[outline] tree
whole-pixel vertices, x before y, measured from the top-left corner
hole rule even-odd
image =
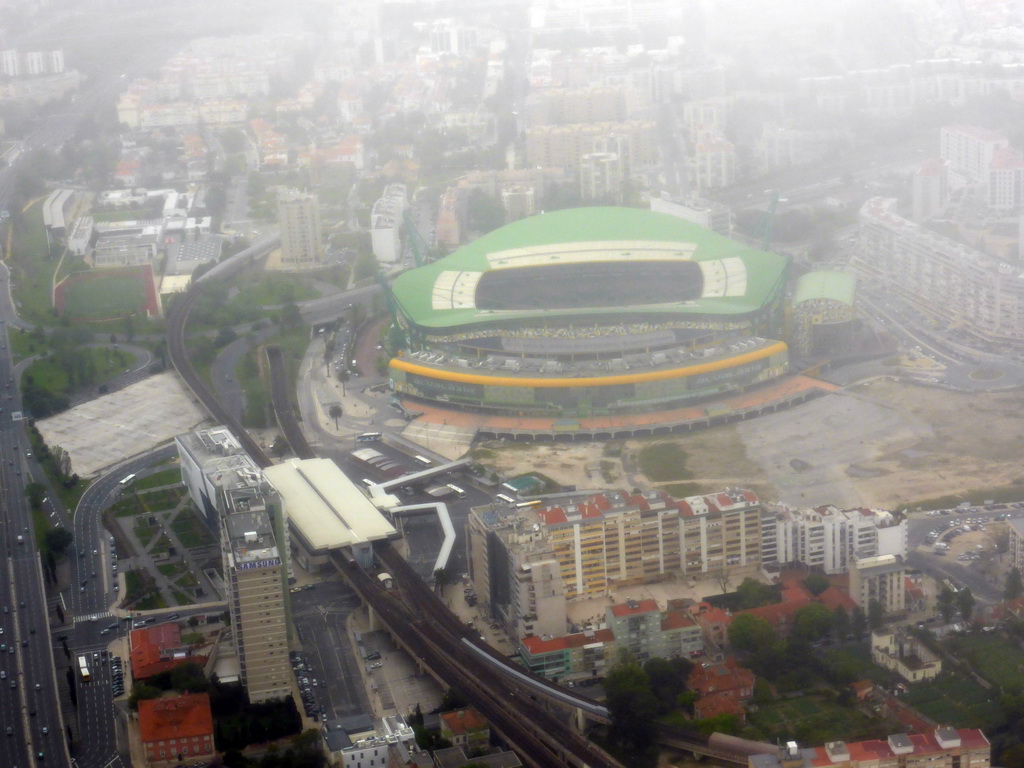
[[[843,606],[838,606],[835,610],[833,624],[834,634],[838,642],[842,642],[850,633],[850,619],[849,615]]]
[[[1024,582],[1019,569],[1015,567],[1010,570],[1006,577],[1004,592],[1004,599],[1008,601],[1014,600],[1024,594]]]
[[[342,395],[345,396],[345,385],[350,379],[350,375],[347,368],[343,365],[337,367],[336,374],[336,378],[342,383]]]
[[[730,573],[728,568],[723,565],[713,570],[711,574],[716,583],[719,587],[721,595],[728,593],[730,584]]]
[[[654,723],[658,710],[658,703],[650,689],[648,676],[632,656],[625,650],[606,676],[604,686],[607,696],[607,704],[611,721],[608,732],[609,740],[614,744],[644,752],[655,742]]]
[[[937,597],[937,605],[944,622],[948,624],[952,620],[955,610],[956,595],[948,586],[943,586]]]
[[[858,606],[853,609],[851,616],[851,629],[857,641],[863,640],[867,627],[867,619],[862,609]]]
[[[956,602],[957,608],[963,620],[969,623],[973,618],[973,613],[975,606],[975,599],[969,588],[965,588],[956,594]]]
[[[677,707],[679,699],[686,691],[686,682],[693,664],[687,660],[679,658],[669,659],[651,658],[643,666],[643,670],[648,676],[650,689],[659,704],[660,713],[668,713]]]
[[[48,549],[57,556],[62,555],[73,542],[73,534],[61,526],[57,526],[48,530],[44,536],[44,540]]]
[[[161,690],[152,686],[140,683],[135,685],[129,698],[129,705],[132,710],[137,710],[138,706],[138,701],[145,699],[153,699],[161,697]]]
[[[43,499],[46,495],[46,490],[45,486],[37,482],[33,481],[26,484],[24,492],[29,501],[30,507],[34,510],[38,510],[41,508]]]
[[[741,652],[753,653],[770,646],[777,640],[776,632],[767,621],[762,617],[747,613],[741,613],[735,617],[729,626],[728,633],[729,641],[733,648]]]
[[[123,316],[123,320],[126,342],[131,343],[134,338],[135,332],[135,324],[134,315],[131,313],[125,313]]]
[[[437,568],[433,574],[435,588],[443,595],[446,587],[451,581],[448,571],[444,568]]]
[[[481,234],[485,234],[505,224],[505,213],[501,204],[490,197],[479,188],[474,188],[469,194],[466,204],[466,217],[468,228]]]
[[[825,575],[817,572],[813,572],[808,575],[804,582],[804,586],[815,596],[819,595],[826,590],[830,586],[830,582]]]
[[[338,403],[332,403],[329,408],[329,416],[333,419],[335,424],[335,428],[338,429],[338,422],[339,418],[343,415],[343,411],[342,406]]]
[[[871,630],[878,630],[885,624],[885,612],[881,603],[874,599],[869,600],[867,617],[868,625]]]
[[[794,620],[793,634],[799,638],[811,642],[820,640],[830,633],[834,624],[834,615],[826,606],[820,603],[812,603],[799,609],[796,613]]]
[[[735,607],[739,610],[746,610],[767,605],[779,603],[781,599],[780,593],[777,587],[769,585],[748,577],[743,580],[736,590],[737,603]]]

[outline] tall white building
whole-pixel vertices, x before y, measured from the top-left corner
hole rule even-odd
[[[967,181],[980,182],[984,183],[996,152],[1009,146],[1009,141],[1006,137],[984,128],[973,126],[948,126],[940,129],[940,157],[947,161],[950,171],[960,175]]]
[[[5,76],[12,77],[17,77],[21,75],[21,57],[18,51],[13,49],[9,49],[0,52],[0,69]]]
[[[689,163],[690,180],[694,187],[701,192],[712,190],[731,185],[736,181],[736,153],[734,145],[723,137],[714,135],[706,137],[695,144]]]
[[[24,57],[24,66],[25,74],[32,76],[42,74],[46,71],[46,57],[43,52],[35,51],[26,53]]]
[[[987,185],[989,207],[997,210],[1008,211],[1021,209],[1024,205],[1024,156],[1017,150],[1008,147],[997,151],[988,170]]]
[[[278,218],[281,234],[282,262],[288,265],[315,265],[321,263],[324,254],[321,222],[317,195],[293,190],[284,190],[278,193]]]
[[[406,187],[402,184],[394,183],[386,187],[381,197],[375,203],[371,213],[371,246],[375,257],[381,263],[390,264],[399,262],[402,255],[402,240],[401,233],[404,213],[407,203]]]
[[[229,513],[223,520],[222,538],[223,570],[232,625],[231,630],[241,670],[241,679],[251,702],[257,703],[289,696],[291,692],[285,597],[285,568],[269,516],[263,511]]]
[[[857,559],[889,555],[906,557],[906,520],[896,522],[892,514],[886,510],[859,508],[842,510],[830,505],[806,510],[777,506],[768,509],[766,516],[774,519],[774,540],[763,536],[762,541],[775,551],[763,551],[762,561],[781,564],[801,563],[829,574],[846,573]]]
[[[597,199],[610,202],[621,202],[623,185],[623,171],[621,158],[617,153],[605,152],[595,152],[583,155],[580,159],[580,191],[582,200],[593,200]]]
[[[732,214],[729,207],[713,201],[697,198],[677,198],[664,191],[657,197],[651,197],[650,202],[650,210],[657,212],[665,213],[714,231],[729,237],[732,232]]]

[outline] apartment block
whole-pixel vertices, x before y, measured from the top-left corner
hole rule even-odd
[[[549,506],[534,509],[505,511],[485,506],[472,510],[469,537],[471,577],[481,600],[490,603],[493,612],[510,601],[501,598],[501,585],[509,582],[511,569],[536,559],[557,561],[566,599],[606,595],[613,585],[641,584],[672,574],[710,573],[724,568],[761,567],[761,504],[751,491],[737,490],[677,500],[660,491],[632,494],[616,491],[590,495],[565,495],[549,499]]]
[[[618,154],[606,152],[596,152],[583,155],[580,159],[580,192],[582,200],[600,200],[608,203],[621,202],[623,187],[623,170],[621,158]]]
[[[985,181],[994,156],[999,150],[1009,147],[1009,141],[1006,137],[987,129],[975,126],[948,126],[940,129],[940,157],[947,162],[951,172],[958,174],[968,181],[981,182]]]
[[[882,556],[859,559],[852,564],[850,570],[849,592],[851,597],[860,608],[866,612],[873,600],[879,603],[886,615],[901,613],[906,609],[906,569],[903,558],[895,555],[882,555]]]
[[[890,511],[879,509],[858,508],[843,510],[830,505],[811,509],[796,509],[781,505],[773,505],[766,510],[766,517],[774,520],[774,536],[763,537],[762,562],[782,565],[799,563],[829,574],[845,573],[857,559],[889,554],[906,557],[906,520],[897,522]]]
[[[1009,535],[1008,548],[1011,567],[1016,568],[1024,574],[1024,519],[1020,518],[1011,518],[1008,522]]]
[[[748,768],[985,768],[991,765],[991,744],[979,729],[958,729],[942,726],[928,732],[913,734],[892,734],[885,739],[857,742],[829,742],[823,746],[801,749],[796,742],[788,742],[775,753],[755,755],[748,757]]]
[[[526,151],[528,164],[533,166],[566,168],[574,173],[578,172],[581,157],[594,151],[594,142],[604,136],[621,135],[625,138],[626,150],[622,155],[631,173],[641,168],[657,162],[658,154],[656,123],[650,120],[633,120],[623,122],[591,123],[551,126],[536,126],[526,131]]]
[[[231,619],[231,630],[241,671],[241,679],[251,702],[257,703],[287,696],[291,693],[291,668],[288,654],[287,625],[285,595],[286,583],[284,565],[269,516],[263,511],[229,513],[223,518],[222,539],[223,570]]]
[[[403,216],[407,203],[407,193],[405,185],[394,183],[388,185],[381,196],[375,203],[371,212],[371,244],[374,255],[379,263],[390,264],[397,263],[402,257],[402,238]]]
[[[1024,342],[1024,270],[917,225],[897,213],[897,200],[890,198],[871,198],[862,206],[859,216],[859,249],[853,265],[865,274],[883,281],[922,311],[989,341]]]
[[[689,162],[689,174],[691,183],[700,193],[735,184],[737,171],[737,159],[734,145],[723,137],[713,134],[698,140],[694,147]]]
[[[528,96],[526,107],[528,119],[531,125],[563,125],[583,123],[597,123],[618,122],[628,119],[625,89],[621,87],[585,87],[581,88],[546,88]]]
[[[303,193],[296,190],[282,190],[277,196],[278,218],[281,234],[282,262],[287,265],[316,265],[323,261],[324,249],[318,199],[315,194]]]
[[[987,185],[989,207],[996,210],[1005,211],[1017,210],[1024,207],[1024,156],[1018,149],[1006,148],[996,152],[988,170]]]

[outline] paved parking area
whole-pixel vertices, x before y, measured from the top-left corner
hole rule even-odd
[[[142,453],[201,423],[205,417],[173,372],[168,372],[149,377],[133,385],[84,403],[52,417],[36,422],[37,427],[48,445],[59,445],[70,454],[72,471],[85,478],[128,457]]]
[[[417,664],[406,652],[398,648],[384,631],[362,633],[363,645],[367,652],[378,651],[381,655],[379,662],[382,666],[375,669],[369,668],[373,662],[364,662],[368,687],[379,702],[383,714],[397,713],[404,715],[414,710],[418,704],[423,712],[428,712],[441,705],[442,691],[434,679],[425,672],[421,673]]]

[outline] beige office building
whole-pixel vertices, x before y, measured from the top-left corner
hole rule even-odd
[[[319,264],[323,259],[324,252],[322,238],[322,230],[317,196],[293,190],[285,190],[278,193],[278,218],[281,236],[282,263],[291,266],[314,265]]]
[[[264,511],[230,513],[223,518],[222,541],[224,578],[227,586],[232,633],[241,670],[241,679],[251,702],[258,703],[287,696],[291,693],[285,597],[284,568],[269,516]]]

